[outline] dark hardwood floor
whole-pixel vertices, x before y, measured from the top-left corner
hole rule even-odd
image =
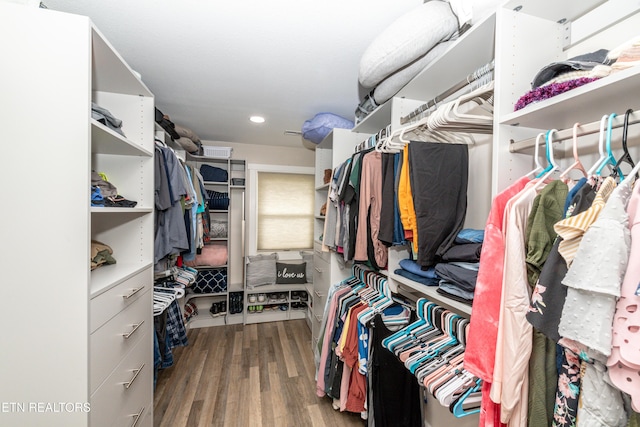
[[[343,413],[333,410],[330,398],[318,398],[315,393],[315,368],[311,344],[311,334],[304,320],[293,320],[284,322],[225,326],[188,330],[189,343],[187,347],[174,349],[174,366],[159,372],[154,398],[154,427],[173,427],[192,426],[285,427],[321,426],[342,427],[367,425],[357,414]]]

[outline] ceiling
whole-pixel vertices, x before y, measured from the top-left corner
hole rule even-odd
[[[144,82],[155,95],[156,106],[175,123],[192,130],[203,140],[314,148],[299,135],[284,135],[287,130],[300,131],[304,121],[321,112],[332,112],[353,121],[355,109],[364,93],[357,80],[360,57],[376,35],[398,17],[421,4],[424,0],[273,0],[269,1],[251,0],[236,1],[176,0],[42,0],[49,9],[87,15],[132,68],[141,74]],[[257,126],[248,120],[251,115],[265,116],[266,122]]]

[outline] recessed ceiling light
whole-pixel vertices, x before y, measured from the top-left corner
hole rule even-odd
[[[249,120],[254,123],[263,123],[265,122],[265,118],[261,116],[251,116]]]

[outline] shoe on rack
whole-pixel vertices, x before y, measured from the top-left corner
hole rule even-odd
[[[216,317],[220,315],[220,308],[217,302],[213,302],[209,310],[211,315],[214,317]]]
[[[257,301],[260,302],[265,302],[266,298],[266,294],[258,294]]]
[[[307,301],[308,299],[308,293],[303,291],[303,292],[300,293],[300,300],[303,301]]]
[[[249,294],[248,297],[248,302],[251,303],[255,303],[257,298],[256,294]]]
[[[220,304],[219,315],[226,315],[227,313],[227,303],[226,301],[222,301],[218,304]]]

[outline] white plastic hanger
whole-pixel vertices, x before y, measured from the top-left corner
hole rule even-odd
[[[533,170],[526,174],[526,176],[531,178],[535,177],[544,169],[540,162],[539,155],[539,151],[540,139],[545,137],[545,133],[539,133],[536,138],[534,149],[534,155],[535,167]]]
[[[583,177],[589,177],[582,163],[579,158],[577,148],[577,129],[580,125],[580,123],[575,123],[573,127],[573,153],[574,163],[567,168],[566,170],[561,173],[559,178],[563,179],[567,177],[570,171],[577,169],[585,176]]]
[[[605,126],[608,115],[606,114],[602,116],[600,124],[599,145],[598,144],[600,156],[598,160],[594,164],[587,172],[588,176],[592,176],[598,168],[602,162],[606,161],[606,154],[604,149],[605,137],[605,130],[606,130]]]

